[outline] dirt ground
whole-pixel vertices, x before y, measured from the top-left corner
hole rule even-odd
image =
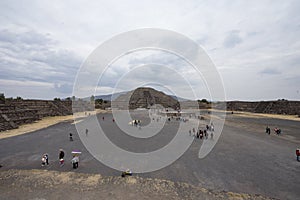
[[[176,182],[176,183],[166,180],[143,178],[137,176],[131,177],[129,176],[124,178],[120,177],[104,177],[98,174],[88,174],[69,172],[62,172],[42,170],[9,170],[0,172],[0,187],[1,199],[30,199],[34,200],[51,199],[70,199],[74,200],[89,199],[115,199],[130,200],[134,199],[147,200],[157,200],[202,199],[229,199],[233,200],[254,199],[260,200],[269,199],[259,195],[240,194],[231,192],[215,192],[185,183]]]

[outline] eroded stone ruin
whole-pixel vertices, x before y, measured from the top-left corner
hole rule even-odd
[[[11,129],[16,128],[20,125],[33,122],[39,120],[44,117],[53,116],[60,116],[72,114],[72,101],[38,100],[11,99],[1,103],[0,106],[0,131],[8,130]]]

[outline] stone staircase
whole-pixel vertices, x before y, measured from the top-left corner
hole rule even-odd
[[[269,102],[261,101],[261,103],[260,101],[254,109],[253,112],[258,113],[266,113],[267,109],[269,109],[272,103],[273,102]]]
[[[112,103],[112,108],[125,109],[149,108],[155,104],[159,104],[166,108],[170,107],[171,108],[176,109],[180,107],[180,106],[179,102],[172,97],[167,95],[162,92],[154,90],[155,89],[144,87],[140,88],[138,88],[125,94],[121,95],[115,100]]]
[[[6,100],[4,104],[0,104],[0,131],[3,131],[15,128],[18,128],[19,125],[30,123],[39,120],[44,117],[51,116],[57,116],[68,115],[72,114],[72,106],[71,108],[72,101],[61,101],[39,100],[18,100]]]
[[[280,100],[276,101],[268,101],[252,102],[234,101],[228,102],[226,103],[227,109],[228,110],[237,111],[241,111],[259,113],[279,114],[298,115],[300,116],[300,101],[295,101]]]

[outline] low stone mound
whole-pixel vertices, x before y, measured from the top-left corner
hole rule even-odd
[[[246,199],[255,199],[259,200],[266,199],[271,199],[258,195],[241,194],[223,191],[218,192],[187,184],[188,183],[173,182],[166,180],[143,178],[137,176],[121,177],[102,176],[98,174],[88,174],[69,172],[62,172],[42,170],[9,170],[7,171],[0,171],[0,192],[3,199],[70,199],[74,200],[91,199],[122,199],[126,200],[139,199],[147,199],[158,200],[163,199],[167,200],[192,199],[237,199],[241,200]]]

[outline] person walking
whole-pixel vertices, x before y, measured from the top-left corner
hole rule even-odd
[[[88,130],[87,128],[85,132],[86,136],[88,136]]]
[[[73,137],[72,133],[69,133],[69,137],[70,141],[73,141]]]
[[[60,148],[59,153],[59,161],[61,168],[64,164],[64,158],[65,154],[62,148],[61,150]]]
[[[267,125],[266,130],[266,132],[269,136],[271,131],[271,130]]]

